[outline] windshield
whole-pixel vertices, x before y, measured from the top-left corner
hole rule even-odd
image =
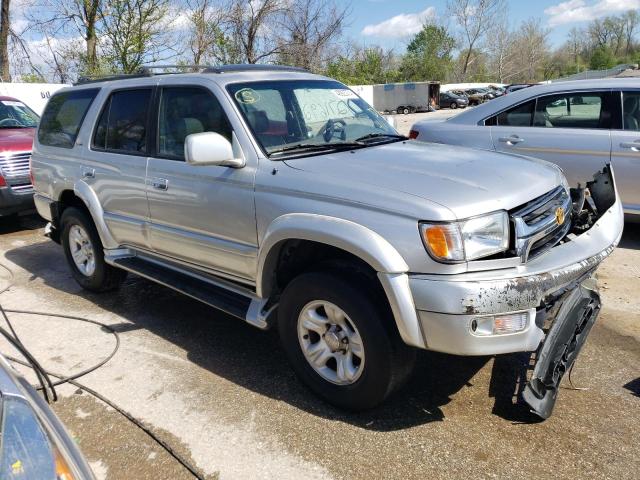
[[[330,151],[342,147],[360,147],[402,139],[383,117],[352,91],[338,81],[320,80],[287,80],[244,83],[228,85],[227,89],[241,111],[263,149],[270,156],[286,153],[296,153],[296,150]]]
[[[0,100],[0,128],[36,128],[40,117],[36,113],[23,103],[17,100]]]

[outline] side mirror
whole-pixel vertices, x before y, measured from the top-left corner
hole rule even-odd
[[[234,145],[221,135],[214,132],[202,132],[188,135],[185,139],[185,158],[187,163],[194,166],[226,166],[234,168],[241,168],[245,166],[245,161],[238,144],[234,133],[232,133]]]
[[[391,115],[383,115],[384,118],[391,127],[395,129],[397,128],[396,121],[395,117]]]

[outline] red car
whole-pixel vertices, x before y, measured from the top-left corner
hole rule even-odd
[[[33,190],[30,177],[30,160],[33,140],[39,120],[39,116],[22,102],[12,97],[0,96],[0,217],[15,215],[20,212],[34,208],[33,199]]]

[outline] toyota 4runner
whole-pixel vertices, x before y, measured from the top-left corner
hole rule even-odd
[[[546,162],[499,153],[409,141],[352,91],[337,81],[291,68],[268,66],[229,66],[204,69],[196,73],[156,75],[149,71],[131,77],[88,81],[56,93],[47,104],[35,141],[32,162],[37,210],[50,222],[45,232],[62,246],[75,280],[89,291],[105,291],[118,287],[128,271],[146,277],[206,303],[262,329],[277,326],[285,350],[298,376],[314,391],[333,404],[356,411],[378,405],[408,378],[417,348],[463,355],[486,355],[535,351],[534,367],[522,396],[533,412],[546,419],[551,413],[563,374],[571,367],[601,307],[592,273],[620,240],[624,217],[609,164],[579,185],[568,185],[560,169]]]

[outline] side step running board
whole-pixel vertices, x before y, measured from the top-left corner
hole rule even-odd
[[[265,311],[266,300],[254,296],[244,295],[225,287],[220,283],[190,273],[182,272],[174,268],[166,267],[155,261],[151,261],[139,256],[121,256],[110,259],[106,254],[105,261],[115,266],[136,274],[175,290],[231,315],[241,319],[261,329],[267,329],[269,325],[266,320],[275,307]]]

